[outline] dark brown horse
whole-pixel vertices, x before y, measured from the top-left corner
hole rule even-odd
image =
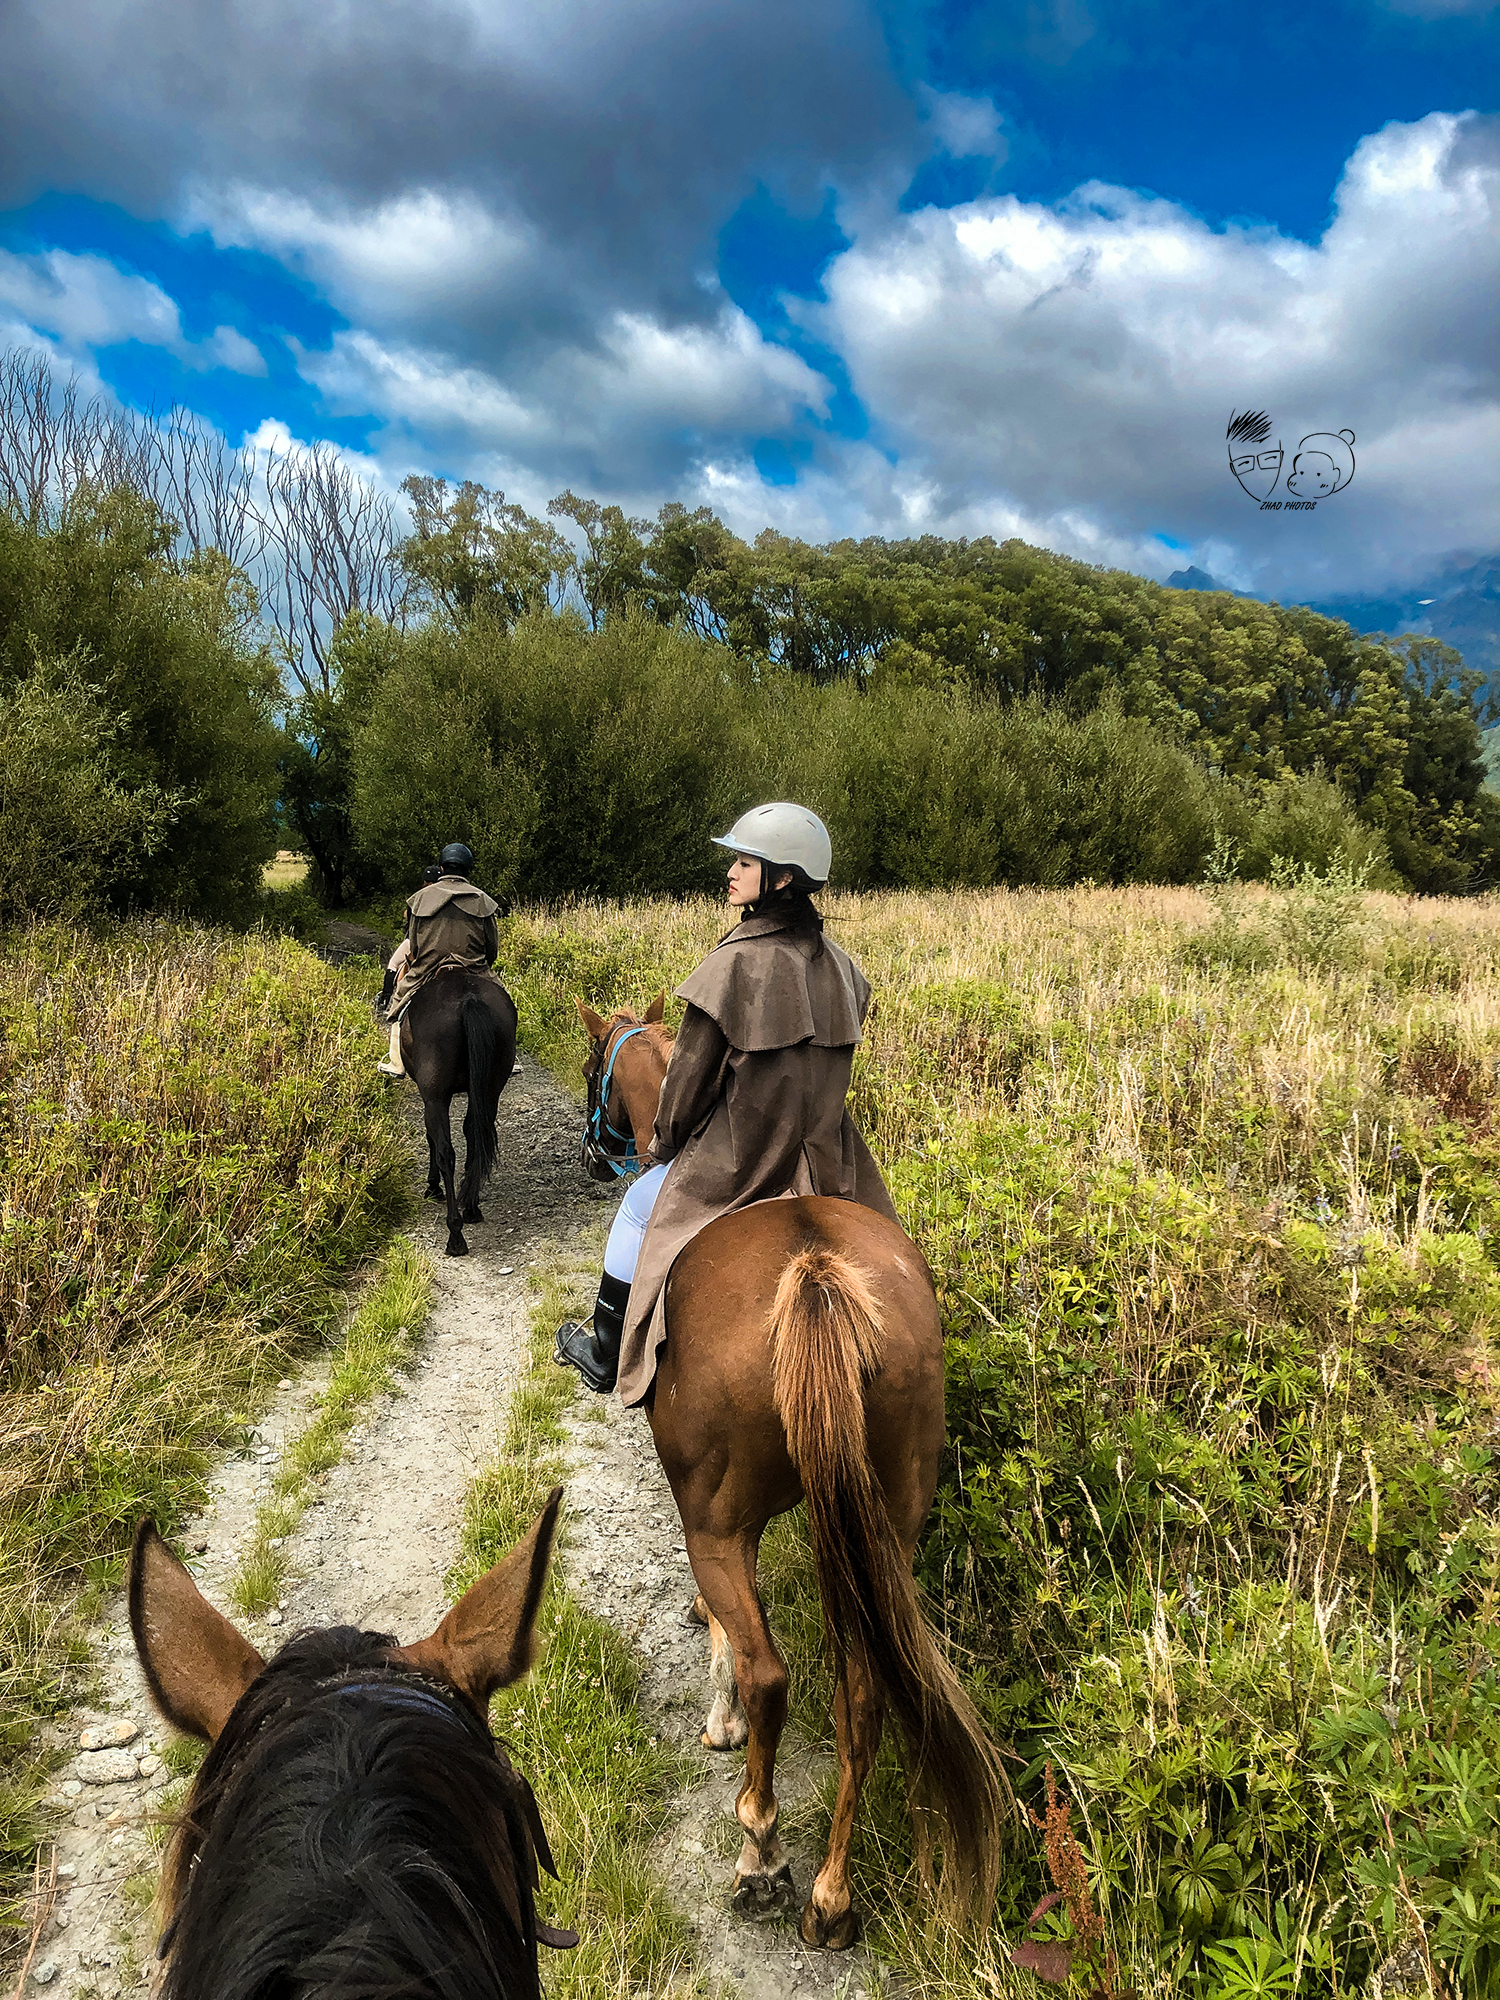
[[[483,1221],[478,1199],[498,1156],[496,1121],[500,1093],[514,1070],[517,1016],[512,998],[496,978],[483,972],[452,969],[436,971],[419,989],[402,1020],[400,1046],[403,1066],[421,1090],[429,1152],[428,1199],[447,1201],[448,1256],[468,1255],[462,1224]],[[455,1188],[456,1157],[451,1134],[451,1099],[461,1091],[469,1098],[463,1125],[467,1154],[461,1183]]]
[[[388,1636],[343,1627],[295,1635],[269,1663],[204,1597],[150,1521],[139,1525],[132,1557],[128,1600],[135,1643],[154,1700],[169,1722],[211,1744],[172,1834],[160,1890],[165,1968],[159,2000],[234,2000],[279,1993],[361,2000],[398,1994],[434,2000],[537,2000],[537,1945],[577,1942],[536,1919],[537,1863],[555,1873],[531,1789],[490,1735],[489,1697],[527,1671],[562,1491],[558,1487],[526,1537],[453,1607],[430,1638],[403,1648]]]
[[[910,1566],[934,1496],[945,1432],[942,1331],[931,1277],[919,1250],[894,1222],[846,1200],[813,1197],[764,1201],[709,1223],[676,1259],[666,1292],[667,1337],[647,1406],[655,1444],[675,1497],[710,1633],[713,1698],[703,1740],[717,1749],[747,1744],[745,1780],[735,1807],[746,1836],[736,1871],[736,1901],[749,1908],[791,1893],[790,1867],[779,1837],[773,1766],[788,1707],[788,1678],[755,1583],[759,1544],[768,1521],[805,1500],[832,1668],[840,1778],[827,1856],[800,1919],[808,1943],[842,1948],[858,1935],[849,1882],[850,1843],[858,1801],[891,1713],[904,1741],[919,1865],[930,1885],[935,1837],[943,1845],[942,1898],[956,1912],[986,1915],[994,1896],[1006,1823],[1015,1810],[997,1753],[923,1618]],[[636,1150],[646,1151],[670,1045],[662,1034],[623,1036],[636,1017],[624,1012],[599,1023],[603,1048],[620,1037],[612,1071],[622,1104],[632,1106]]]

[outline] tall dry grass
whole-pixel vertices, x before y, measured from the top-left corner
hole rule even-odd
[[[1348,1992],[1404,1950],[1426,1955],[1456,1993],[1490,1992],[1500,1972],[1500,1461],[1493,1353],[1500,1283],[1490,1246],[1500,1238],[1500,905],[1384,897],[1303,873],[1278,888],[860,895],[828,899],[829,930],[863,965],[877,996],[855,1072],[854,1106],[938,1282],[947,1324],[950,1450],[920,1568],[942,1622],[1034,1802],[1047,1760],[1062,1774],[1123,1985],[1230,2000],[1255,1992]],[[706,902],[524,913],[511,922],[502,951],[533,1037],[562,1074],[575,1078],[583,1047],[570,1000],[638,1005],[682,976],[722,932],[723,909]],[[861,1857],[865,1902],[910,1986],[975,1995],[1013,1988],[1006,1953],[1049,1881],[1039,1843],[1023,1844],[1006,1876],[999,1934],[963,1939],[926,1929],[915,1904],[900,1782],[890,1766],[875,1781]],[[767,1551],[777,1616],[812,1695],[805,1726],[824,1727],[805,1559],[784,1534]]]
[[[9,936],[0,961],[0,1741],[0,1841],[13,1858],[28,1846],[38,1782],[27,1750],[33,1718],[66,1701],[81,1669],[73,1617],[79,1596],[110,1573],[144,1512],[170,1521],[196,1489],[209,1447],[241,1431],[290,1352],[331,1327],[346,1271],[376,1240],[404,1197],[397,1138],[370,1061],[375,1041],[368,1015],[329,968],[291,943],[146,922],[100,935],[47,928]]]

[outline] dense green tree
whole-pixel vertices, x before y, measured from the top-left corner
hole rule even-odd
[[[1244,854],[1248,872],[1268,873],[1284,837],[1312,865],[1384,866],[1384,848],[1330,781],[1287,776],[1271,789],[1218,774],[1112,697],[1080,715],[1036,697],[1006,705],[958,690],[897,683],[864,692],[849,678],[823,686],[785,667],[740,668],[726,648],[661,625],[641,609],[610,616],[596,633],[578,616],[533,615],[506,633],[486,621],[394,634],[366,716],[351,738],[353,828],[362,857],[394,887],[450,838],[466,839],[495,893],[529,899],[682,893],[716,886],[724,865],[709,836],[764,796],[797,796],[825,816],[834,840],[836,884],[855,887],[1197,880],[1216,847]]]
[[[94,890],[115,904],[178,909],[224,919],[247,914],[258,899],[262,866],[275,850],[276,716],[281,685],[259,635],[256,594],[218,552],[209,548],[180,560],[173,554],[173,529],[152,505],[129,491],[84,492],[53,517],[28,525],[0,509],[0,693],[33,730],[40,713],[54,712],[80,775],[80,793],[136,819],[140,838],[117,842]],[[64,710],[75,718],[71,736],[63,725]]]
[[[622,614],[632,603],[643,603],[648,591],[643,567],[650,522],[625,515],[621,508],[582,498],[568,490],[548,503],[548,512],[552,516],[573,521],[585,539],[583,552],[572,557],[572,574],[592,629],[597,631],[607,616]]]
[[[663,508],[640,557],[641,601],[655,617],[717,640],[755,667],[780,667],[819,686],[958,688],[1008,704],[1034,698],[1080,716],[1110,700],[1213,768],[1273,797],[1283,774],[1322,776],[1345,792],[1406,879],[1419,890],[1451,890],[1487,884],[1500,868],[1500,813],[1483,790],[1478,680],[1439,642],[1361,638],[1341,621],[1219,592],[1179,592],[1123,572],[1103,570],[1016,542],[871,539],[814,547],[767,531],[747,546],[707,509]]]
[[[579,617],[535,614],[507,632],[484,620],[458,627],[432,626],[401,639],[398,658],[383,677],[354,751],[354,821],[360,845],[392,883],[402,882],[448,840],[462,839],[475,851],[479,874],[496,894],[535,897],[679,893],[706,886],[718,869],[704,829],[749,801],[725,653],[636,615],[613,617],[594,635]]]
[[[352,814],[353,737],[369,716],[381,678],[397,656],[400,638],[395,628],[367,614],[356,613],[343,620],[326,652],[323,684],[310,687],[287,709],[279,760],[281,808],[290,834],[309,856],[312,888],[332,907],[340,907],[353,897],[379,886],[379,870],[357,851]]]
[[[530,612],[558,602],[574,561],[572,547],[559,531],[474,481],[464,481],[451,493],[444,479],[415,475],[402,482],[413,517],[413,533],[400,547],[401,561],[435,608],[457,622],[483,615],[504,628]]]
[[[6,916],[85,915],[134,878],[142,858],[154,855],[169,838],[182,798],[150,784],[125,786],[110,765],[121,722],[104,707],[100,691],[71,658],[36,661],[31,671],[0,691],[0,909]]]

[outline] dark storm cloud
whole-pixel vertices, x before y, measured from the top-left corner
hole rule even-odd
[[[433,310],[419,293],[388,300],[387,323],[430,338],[444,319],[456,348],[494,353],[505,337],[486,315],[544,334],[584,324],[601,302],[674,320],[707,318],[714,309],[700,283],[721,221],[762,174],[794,199],[813,200],[826,177],[865,172],[909,145],[916,118],[893,76],[872,12],[858,0],[762,0],[754,7],[705,7],[700,0],[556,0],[547,6],[425,0],[319,8],[282,0],[170,0],[147,9],[99,0],[19,0],[0,32],[0,206],[60,187],[119,202],[138,213],[219,218],[268,193],[336,219],[371,215],[419,188],[493,219],[508,255],[479,231],[474,272],[439,285]]]

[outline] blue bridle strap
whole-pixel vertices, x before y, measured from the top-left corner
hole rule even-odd
[[[610,1049],[598,1084],[596,1101],[589,1115],[590,1132],[599,1155],[618,1177],[626,1177],[640,1170],[633,1132],[620,1132],[609,1119],[608,1097],[615,1061],[626,1042],[645,1031],[647,1024],[638,1023],[619,1035]],[[623,1157],[618,1158],[607,1151],[604,1141],[606,1137],[623,1144],[625,1149]]]

